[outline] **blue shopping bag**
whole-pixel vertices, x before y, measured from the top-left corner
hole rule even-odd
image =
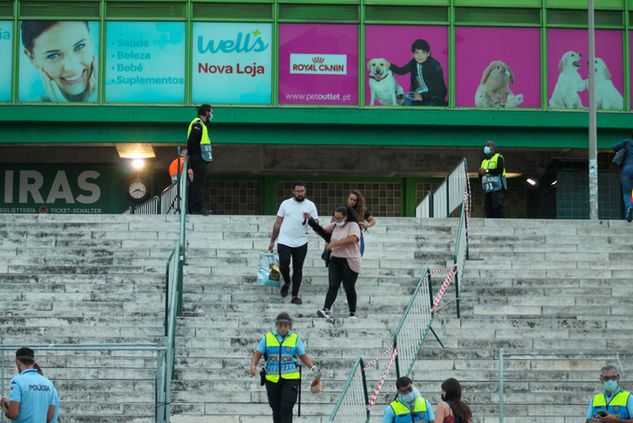
[[[279,269],[279,259],[276,253],[269,252],[260,252],[257,271],[257,281],[259,285],[279,287],[280,285],[281,275]]]

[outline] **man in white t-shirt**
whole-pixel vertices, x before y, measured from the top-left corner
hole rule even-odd
[[[311,216],[318,221],[318,214],[315,204],[305,198],[306,188],[304,184],[298,182],[293,185],[293,197],[283,201],[279,208],[272,232],[270,244],[268,249],[272,252],[276,239],[278,243],[278,251],[280,263],[280,272],[283,276],[284,282],[280,289],[281,296],[286,298],[291,284],[290,269],[291,258],[293,267],[292,284],[292,304],[303,304],[299,296],[299,291],[302,280],[302,270],[308,247],[308,229],[307,218]]]

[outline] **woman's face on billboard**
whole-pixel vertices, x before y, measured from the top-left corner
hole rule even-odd
[[[27,53],[33,64],[42,71],[54,82],[58,85],[61,91],[69,95],[80,95],[85,91],[91,75],[94,58],[94,46],[89,31],[85,22],[65,22],[56,23],[34,39],[32,52]]]

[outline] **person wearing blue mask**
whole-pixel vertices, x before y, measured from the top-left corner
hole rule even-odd
[[[496,152],[496,147],[495,142],[488,140],[484,148],[484,152],[485,158],[483,159],[478,173],[481,180],[483,190],[485,197],[485,213],[488,218],[504,218],[504,196],[507,189],[506,170],[503,156]]]
[[[434,423],[435,417],[432,407],[429,401],[422,397],[412,384],[411,378],[405,377],[400,377],[396,382],[396,386],[398,393],[396,399],[389,404],[384,411],[382,423],[410,423],[417,422]]]
[[[600,381],[603,386],[603,390],[594,396],[587,409],[586,418],[586,423],[629,423],[633,422],[633,400],[630,393],[621,389],[619,385],[619,376],[617,368],[612,365],[602,366]]]

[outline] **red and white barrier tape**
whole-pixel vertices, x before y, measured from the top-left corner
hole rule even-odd
[[[393,350],[393,346],[391,346],[386,349],[377,357],[373,359],[366,363],[365,364],[363,369],[362,370],[363,372],[367,368],[371,367],[377,363],[381,360],[387,357],[391,354]]]
[[[454,265],[448,272],[448,274],[443,283],[439,291],[435,296],[431,310],[435,313],[438,309],[439,305],[447,290],[454,278],[457,273],[457,269]]]
[[[389,362],[384,371],[378,384],[373,393],[371,398],[369,400],[369,409],[372,409],[376,401],[380,391],[383,385],[388,374],[390,368],[393,364],[397,355],[397,348],[393,347],[392,350],[392,354]]]
[[[447,273],[452,269],[454,268],[454,265],[452,265],[448,267],[438,268],[431,271],[431,276],[435,276],[439,274],[446,273]]]

